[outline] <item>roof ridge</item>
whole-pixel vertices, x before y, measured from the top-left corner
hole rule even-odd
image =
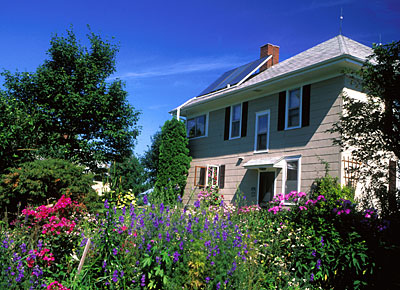
[[[349,54],[349,50],[346,43],[345,38],[344,36],[340,34],[340,35],[337,36],[337,38],[339,45],[340,51],[344,54]]]

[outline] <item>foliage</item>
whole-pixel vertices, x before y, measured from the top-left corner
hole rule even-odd
[[[186,183],[187,176],[190,165],[191,157],[189,157],[188,140],[186,136],[186,130],[183,122],[174,118],[171,120],[166,121],[162,128],[160,150],[157,180],[155,184],[155,187],[158,193],[162,195],[165,203],[174,203],[177,199],[178,195],[182,196]],[[164,189],[169,189],[174,189],[172,190],[164,191]]]
[[[136,195],[147,190],[150,186],[147,182],[147,175],[145,171],[143,166],[135,155],[131,155],[129,158],[125,158],[122,162],[116,162],[112,163],[110,170],[109,169],[111,182],[110,183],[110,189],[116,191],[130,191]]]
[[[110,42],[104,40],[92,32],[88,33],[89,48],[80,44],[72,30],[67,30],[66,36],[53,36],[47,54],[49,58],[34,72],[20,72],[12,73],[8,71],[3,72],[5,90],[1,94],[0,106],[12,106],[19,116],[10,116],[9,109],[1,112],[0,123],[2,119],[11,120],[21,117],[16,123],[11,123],[4,128],[0,127],[1,154],[4,159],[4,168],[20,163],[34,156],[60,158],[78,162],[83,165],[87,166],[93,171],[97,170],[99,164],[117,160],[130,155],[135,139],[139,132],[137,124],[139,114],[127,101],[127,93],[123,88],[123,84],[120,80],[108,81],[110,76],[115,72],[115,60],[118,47]]]
[[[172,207],[161,202],[143,207],[128,206],[118,210],[105,200],[103,213],[95,216],[81,215],[79,207],[64,197],[55,206],[27,209],[22,213],[27,217],[23,227],[10,228],[0,223],[0,286],[12,289],[42,289],[51,285],[73,289],[301,289],[393,289],[393,284],[388,283],[388,278],[394,279],[387,273],[391,265],[384,267],[384,255],[396,253],[387,249],[388,226],[372,209],[360,212],[352,202],[342,199],[332,201],[324,196],[324,192],[316,192],[315,198],[309,198],[303,193],[292,192],[287,195],[277,195],[267,211],[253,205],[239,208],[221,202],[218,206],[210,205],[211,193],[204,191],[192,208],[185,209],[180,201]],[[68,222],[55,226],[52,215],[76,222],[72,232],[68,234],[69,228],[57,235],[57,229],[64,227]],[[71,258],[71,254],[80,257],[90,237],[91,244],[81,272],[77,275],[76,268],[79,260]],[[63,243],[72,243],[61,247],[70,251],[60,256],[61,249],[54,246]],[[54,230],[42,232],[54,224]],[[60,234],[63,239],[53,239]],[[39,251],[38,238],[41,244]],[[394,268],[390,274],[396,273]]]
[[[58,159],[48,159],[44,160],[38,160],[22,164],[20,168],[13,168],[7,173],[2,176],[0,182],[0,207],[3,213],[6,207],[10,213],[16,213],[18,207],[23,208],[29,204],[34,205],[47,204],[49,201],[58,199],[64,194],[82,202],[91,199],[95,199],[95,193],[91,186],[93,177],[91,174],[84,174],[84,168],[67,161]]]
[[[150,148],[145,152],[143,157],[141,158],[141,162],[148,172],[149,180],[149,184],[153,187],[157,179],[159,162],[160,149],[161,141],[161,131],[157,131],[151,138],[152,143],[151,144]]]
[[[27,208],[23,210],[20,219],[14,222],[13,230],[5,224],[1,225],[0,238],[2,242],[0,249],[0,288],[3,289],[68,289],[56,280],[64,280],[73,275],[79,261],[72,257],[79,254],[78,246],[82,229],[82,221],[87,215],[85,207],[74,202],[69,198],[62,196],[56,203],[50,206],[40,206],[36,208]]]
[[[36,151],[28,149],[33,147],[32,141],[32,136],[36,136],[39,140],[41,137],[40,133],[36,131],[34,124],[33,117],[27,113],[27,108],[25,107],[14,99],[7,99],[4,94],[0,90],[0,170],[0,174],[4,172],[7,167],[16,167],[21,162],[33,161],[35,157],[34,152]]]
[[[379,207],[383,215],[388,216],[399,212],[399,195],[394,192],[388,192],[389,160],[396,158],[398,161],[400,157],[400,100],[399,96],[400,86],[400,40],[386,45],[374,45],[372,54],[363,65],[360,71],[352,74],[354,81],[367,95],[366,100],[360,100],[344,95],[344,112],[338,123],[334,125],[331,131],[340,133],[340,139],[334,141],[346,150],[350,150],[353,158],[361,163],[360,176],[365,185],[365,191],[369,193],[364,198],[364,207],[375,206]],[[380,201],[377,205],[376,200]]]
[[[354,202],[354,198],[355,190],[352,188],[346,186],[342,186],[339,181],[337,177],[333,177],[329,175],[323,176],[325,177],[318,178],[314,181],[310,195],[311,198],[317,198],[322,192],[325,198],[334,203],[337,200],[343,198]]]

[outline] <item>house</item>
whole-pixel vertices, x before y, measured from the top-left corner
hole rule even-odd
[[[337,121],[342,110],[342,94],[346,93],[352,97],[363,98],[364,96],[345,74],[343,70],[359,70],[366,58],[373,53],[371,48],[342,35],[339,35],[279,63],[279,47],[271,44],[261,47],[260,59],[225,73],[198,96],[192,98],[171,112],[186,120],[190,151],[192,158],[184,199],[188,200],[204,187],[219,187],[220,191],[228,201],[235,200],[237,192],[242,192],[249,202],[263,205],[272,199],[277,193],[287,193],[294,190],[308,192],[314,180],[324,175],[328,165],[330,175],[338,177],[343,184],[348,182],[345,178],[346,152],[341,152],[340,147],[333,145],[332,141],[337,135],[326,132]]]

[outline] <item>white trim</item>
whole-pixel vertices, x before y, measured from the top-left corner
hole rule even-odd
[[[270,126],[270,111],[269,109],[267,110],[256,112],[256,116],[255,121],[256,122],[255,127],[255,138],[254,149],[254,153],[267,153],[269,150],[269,144]],[[266,149],[258,150],[257,149],[258,130],[258,116],[268,115],[267,120],[267,132]]]
[[[201,138],[208,137],[208,132],[209,116],[209,112],[201,114],[200,114],[189,117],[186,117],[186,121],[185,119],[186,125],[186,136],[191,140],[199,139]],[[192,119],[195,119],[202,116],[205,116],[205,134],[201,136],[191,137],[189,137],[189,133],[187,129],[187,122]]]
[[[229,132],[229,140],[231,140],[241,138],[241,134],[242,118],[242,113],[243,107],[242,103],[238,103],[240,104],[235,104],[230,106],[230,115]],[[239,132],[238,136],[232,137],[232,130],[233,112],[233,107],[235,107],[239,105],[240,107],[239,125]]]
[[[269,55],[265,60],[256,67],[255,67],[253,71],[252,71],[239,82],[235,85],[238,86],[239,86],[245,81],[252,75],[261,67],[268,61],[272,58],[272,55]]]
[[[301,86],[299,87],[291,88],[286,90],[286,94],[285,111],[285,130],[297,129],[302,127],[302,113],[303,93],[303,86]],[[296,90],[299,89],[300,93],[299,115],[299,125],[291,127],[288,127],[289,109],[289,100],[290,94],[289,96],[290,91],[292,91]]]
[[[282,192],[285,196],[286,192],[286,187],[287,169],[287,163],[293,161],[298,161],[298,168],[297,177],[298,181],[297,188],[297,192],[300,192],[301,186],[301,154],[300,156],[296,156],[286,157],[285,160],[285,165],[283,169],[284,169],[282,173]]]

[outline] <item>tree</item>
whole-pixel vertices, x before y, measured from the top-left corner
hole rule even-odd
[[[121,190],[126,191],[130,190],[136,195],[150,188],[150,186],[147,180],[147,173],[137,157],[133,153],[130,157],[126,158],[121,162],[114,162],[110,169],[111,186],[111,190]]]
[[[188,171],[190,167],[191,157],[189,156],[188,141],[186,134],[185,124],[181,121],[178,121],[175,117],[173,119],[166,121],[162,128],[158,170],[157,180],[155,184],[155,188],[165,202],[170,204],[176,202],[178,195],[183,195],[183,192],[186,185]]]
[[[91,32],[87,36],[90,44],[89,48],[80,44],[72,30],[67,30],[66,36],[55,36],[51,39],[50,48],[47,53],[49,58],[32,73],[22,72],[12,73],[8,71],[3,72],[5,90],[1,94],[1,104],[12,104],[16,111],[22,114],[18,122],[23,123],[30,130],[21,132],[17,130],[7,137],[4,128],[0,128],[0,135],[9,144],[1,152],[16,158],[10,164],[26,159],[27,154],[43,157],[54,157],[76,161],[96,172],[98,164],[115,160],[120,161],[131,154],[135,139],[140,131],[137,125],[139,113],[127,101],[127,92],[123,90],[124,84],[119,80],[108,81],[109,77],[115,72],[115,59],[118,47]],[[16,137],[17,132],[24,137]],[[21,138],[26,139],[25,142],[19,142]],[[1,113],[3,118],[10,118]]]
[[[374,199],[380,201],[379,206],[384,214],[389,215],[398,211],[398,196],[394,190],[388,192],[389,174],[389,161],[393,159],[400,160],[400,40],[386,45],[374,45],[372,54],[363,65],[360,71],[352,74],[353,80],[367,95],[366,100],[359,100],[344,96],[344,112],[340,119],[339,123],[335,124],[331,132],[339,132],[341,137],[335,142],[347,150],[351,150],[353,158],[362,164],[360,171],[361,179],[367,184],[366,189],[369,194],[364,195],[369,199],[363,201],[369,206],[374,204]]]
[[[157,131],[151,138],[152,143],[150,147],[145,153],[143,157],[141,158],[141,162],[148,172],[149,183],[153,186],[154,186],[155,182],[156,182],[158,173],[159,157],[160,153],[161,135],[161,131]]]

